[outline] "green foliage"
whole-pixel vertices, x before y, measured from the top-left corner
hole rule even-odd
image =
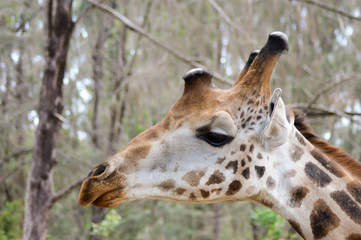
[[[98,235],[104,237],[108,237],[112,235],[117,227],[121,224],[121,216],[117,213],[115,209],[111,209],[106,215],[104,220],[100,223],[99,224],[93,223],[91,225],[92,230],[91,234],[94,235]]]
[[[288,229],[285,229],[286,222],[281,216],[269,209],[264,207],[255,207],[252,213],[251,214],[251,220],[252,218],[254,224],[259,227],[266,230],[266,232],[263,238],[261,238],[265,240],[284,239],[295,239],[297,235],[295,234],[288,234]]]
[[[22,233],[22,227],[21,225],[23,217],[24,212],[24,208],[22,202],[18,201],[13,201],[11,202],[7,202],[4,207],[4,208],[0,213],[0,240],[6,240],[21,239]]]

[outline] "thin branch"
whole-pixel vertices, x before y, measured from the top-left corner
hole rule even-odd
[[[148,22],[149,15],[151,7],[154,1],[153,0],[149,0],[147,4],[145,12],[143,17],[143,21],[141,27],[144,28]],[[128,76],[131,74],[136,58],[137,54],[134,54],[131,59],[128,67],[126,75]],[[135,48],[135,53],[136,53],[139,47],[142,36],[143,35],[138,35],[136,41]]]
[[[318,91],[311,101],[309,102],[307,106],[304,110],[305,112],[309,112],[308,111],[312,106],[314,104],[318,101],[320,97],[328,92],[337,86],[347,81],[355,79],[355,77],[354,76],[350,76],[343,79],[336,81],[335,81],[331,84],[327,84],[325,87]]]
[[[317,105],[312,105],[309,109],[307,113],[308,117],[319,117],[332,116],[343,117],[348,119],[352,122],[361,125],[361,121],[357,120],[356,121],[353,117],[357,116],[361,116],[361,113],[357,112],[352,112],[340,111],[323,106]],[[289,109],[300,109],[304,111],[308,106],[308,104],[304,104],[300,103],[302,104],[295,104],[287,105],[288,110]]]
[[[243,34],[248,37],[248,36],[247,32],[234,22],[231,19],[221,7],[213,0],[208,0],[212,6],[219,14],[225,21],[227,23],[232,27],[239,31]]]
[[[150,41],[155,45],[164,50],[173,56],[189,65],[193,67],[200,68],[206,68],[206,67],[196,62],[190,60],[186,57],[181,54],[177,51],[167,46],[159,41],[147,32],[142,28],[137,25],[130,20],[113,9],[104,4],[97,3],[96,1],[92,0],[86,0],[100,9],[104,11],[123,23],[124,24],[131,30],[136,32],[144,37]],[[233,85],[232,81],[229,80],[222,77],[219,73],[215,72],[213,74],[214,78],[220,82],[224,83],[228,85]]]
[[[143,17],[143,21],[141,26],[143,29],[146,25],[148,21],[148,18],[149,14],[153,1],[154,0],[149,0]],[[129,64],[128,65],[127,71],[125,75],[127,77],[131,75],[132,75],[132,71],[134,66],[137,54],[134,54],[131,59]],[[114,90],[114,94],[113,96],[117,95],[128,83],[128,81],[127,80],[124,84],[122,80],[122,83]],[[134,49],[135,49],[135,53],[138,51],[141,39],[144,36],[140,34],[138,35],[137,36],[136,41]]]
[[[244,30],[244,29],[240,27],[240,24],[237,24],[233,21],[231,19],[226,13],[215,1],[216,0],[208,0],[214,9],[217,11],[221,18],[223,18],[225,22],[235,29],[241,33],[243,37],[246,37],[249,43],[251,43],[256,44],[257,42],[249,36],[249,33]]]
[[[85,177],[83,178],[78,180],[66,188],[54,194],[52,198],[51,202],[52,206],[54,204],[65,197],[70,193],[76,188],[79,187],[86,178]]]
[[[357,17],[350,14],[344,11],[330,6],[323,3],[311,0],[288,0],[291,1],[295,1],[304,2],[308,4],[314,5],[321,8],[329,11],[334,12],[350,19],[354,20],[361,21],[361,17]]]
[[[79,16],[78,17],[74,23],[75,25],[79,23],[82,20],[89,14],[97,8],[93,5],[92,5],[89,7]],[[99,3],[100,3],[104,0],[100,0]]]
[[[17,152],[16,152],[4,157],[2,162],[0,162],[0,166],[1,165],[13,158],[17,158],[23,155],[29,154],[29,153],[33,152],[33,148],[29,149],[21,150]]]
[[[18,163],[18,164],[15,168],[10,171],[7,172],[0,177],[0,184],[2,184],[4,182],[15,173],[25,165],[29,160],[30,159],[23,159],[22,161]]]

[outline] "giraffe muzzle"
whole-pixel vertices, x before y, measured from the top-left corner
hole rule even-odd
[[[109,164],[103,163],[92,170],[82,184],[78,199],[79,204],[84,207],[92,204],[98,207],[114,207],[118,205],[123,201],[125,194],[125,180],[126,178],[124,174],[114,169],[110,168]]]

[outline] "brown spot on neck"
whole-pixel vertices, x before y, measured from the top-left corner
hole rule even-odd
[[[294,125],[307,140],[313,145],[325,154],[330,160],[334,161],[339,164],[351,174],[361,180],[361,164],[353,159],[344,152],[338,148],[334,146],[319,138],[314,132],[312,128],[308,122],[307,123],[306,114],[298,110],[292,110],[295,117]],[[296,133],[296,138],[301,142],[305,140],[299,136],[298,138]]]
[[[313,209],[310,216],[311,229],[315,239],[320,239],[326,237],[328,234],[330,232],[339,226],[340,220],[327,204],[324,200],[320,199],[314,203]]]
[[[336,191],[331,193],[331,196],[345,213],[356,223],[361,225],[361,209],[359,205],[354,201],[352,199],[345,191]]]
[[[306,196],[309,191],[306,187],[300,186],[296,187],[294,187],[291,191],[291,196],[289,202],[290,207],[296,208],[300,207],[303,201],[303,200]]]
[[[324,167],[330,172],[334,175],[338,177],[343,177],[344,175],[344,173],[340,167],[333,162],[326,158],[324,154],[320,151],[317,149],[313,149],[310,153],[317,161],[321,163],[323,167]]]
[[[355,181],[348,183],[346,189],[347,187],[347,190],[360,205],[361,203],[361,184],[359,182]]]
[[[301,144],[301,145],[306,146],[306,142],[303,136],[298,132],[297,131],[295,135],[297,139]]]
[[[289,152],[290,156],[291,159],[295,162],[299,161],[303,155],[304,153],[303,149],[295,145],[293,145],[290,150]]]
[[[275,187],[276,183],[274,179],[273,179],[270,175],[267,179],[266,183],[267,187],[269,190],[273,190]]]
[[[292,169],[290,170],[285,172],[284,174],[284,178],[290,178],[295,177],[297,173],[296,170]]]
[[[320,187],[326,187],[332,180],[329,175],[328,175],[316,165],[314,163],[310,162],[308,162],[305,167],[305,173],[314,184]]]

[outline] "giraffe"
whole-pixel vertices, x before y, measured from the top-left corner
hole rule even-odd
[[[185,86],[182,96],[171,108],[162,121],[134,138],[125,148],[103,163],[94,168],[83,183],[78,198],[79,204],[84,207],[90,204],[100,207],[112,208],[125,201],[145,199],[158,199],[186,203],[207,203],[231,201],[251,201],[267,207],[284,217],[304,239],[361,239],[361,174],[352,168],[360,168],[361,164],[351,159],[345,162],[339,161],[341,157],[333,158],[332,151],[327,152],[328,145],[322,145],[305,122],[303,116],[294,111],[287,111],[280,96],[282,91],[278,87],[271,95],[270,78],[279,56],[288,49],[288,38],[284,33],[274,32],[269,34],[268,41],[261,50],[252,52],[244,68],[232,87],[226,90],[217,88],[212,82],[212,73],[205,69],[193,69],[184,75]]]

